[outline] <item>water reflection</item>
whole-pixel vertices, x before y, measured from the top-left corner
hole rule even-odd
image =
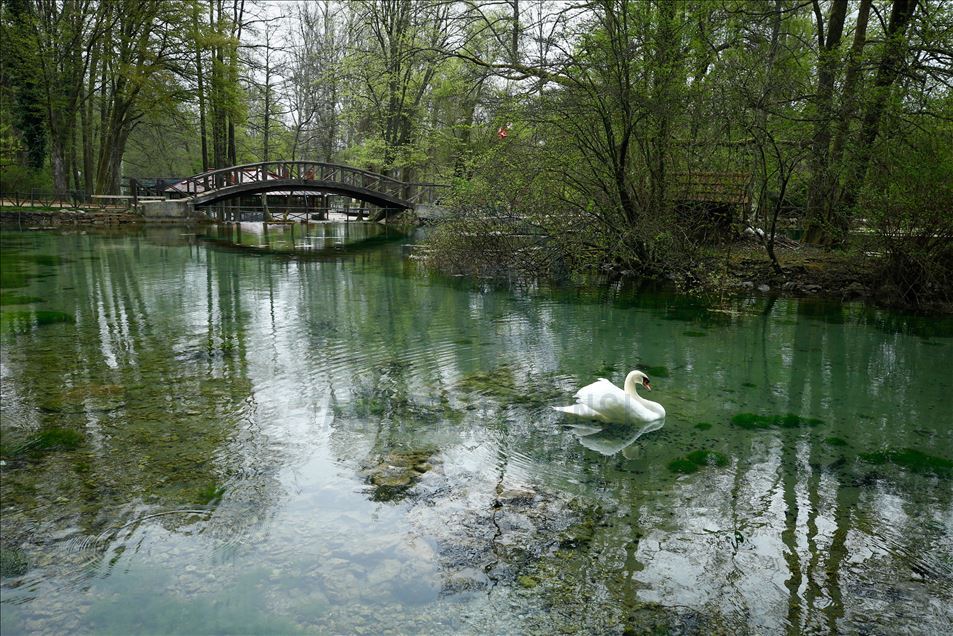
[[[352,227],[268,228],[268,239],[243,226],[203,230],[247,245],[236,252],[179,227],[114,234],[4,234],[0,364],[2,455],[3,632],[70,631],[456,632],[583,631],[773,632],[939,630],[953,618],[953,440],[948,407],[953,381],[942,365],[953,344],[943,320],[931,327],[858,306],[750,300],[717,310],[656,293],[582,289],[501,291],[425,276],[395,242],[361,243],[376,238]],[[635,364],[648,371],[668,419],[645,427],[568,427],[552,409],[595,375],[619,382]],[[309,242],[320,258],[299,260],[275,252]],[[341,233],[360,248],[325,252]],[[40,320],[40,311],[59,312],[70,320]]]
[[[594,426],[578,425],[571,426],[573,433],[579,437],[579,442],[585,447],[602,455],[609,456],[622,452],[627,459],[634,459],[641,454],[637,451],[629,447],[644,435],[661,429],[665,422],[664,418],[644,424],[615,424]]]

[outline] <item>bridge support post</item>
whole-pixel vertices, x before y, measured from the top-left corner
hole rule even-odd
[[[261,202],[263,210],[263,222],[267,223],[270,219],[270,213],[267,200],[267,193],[263,192],[261,195]]]

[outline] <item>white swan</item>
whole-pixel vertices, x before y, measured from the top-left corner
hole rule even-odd
[[[579,418],[596,420],[609,423],[626,423],[654,421],[665,417],[665,410],[660,404],[642,398],[637,391],[637,387],[640,382],[646,389],[651,390],[649,379],[642,371],[634,370],[627,375],[623,391],[606,379],[602,378],[580,389],[575,395],[577,403],[571,406],[552,407],[556,410]]]

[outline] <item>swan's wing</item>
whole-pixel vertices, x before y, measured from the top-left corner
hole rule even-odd
[[[602,414],[590,408],[584,404],[579,403],[570,406],[558,407],[553,407],[554,410],[573,416],[586,419],[593,419],[601,421],[605,421]]]
[[[630,402],[635,403],[622,390],[607,380],[600,378],[598,381],[582,388],[575,394],[578,403],[600,414],[605,421],[620,423],[624,423],[640,419],[638,415],[632,412]]]

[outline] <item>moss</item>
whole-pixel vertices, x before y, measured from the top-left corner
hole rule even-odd
[[[940,457],[926,454],[914,449],[907,448],[896,450],[883,450],[870,453],[860,453],[860,459],[870,464],[881,465],[890,463],[919,474],[931,474],[942,477],[953,477],[953,461]]]
[[[754,388],[758,386],[754,383],[750,382],[745,382],[741,383],[741,386],[747,388]]]
[[[832,436],[825,438],[824,442],[829,445],[839,447],[847,446],[849,444],[845,440],[839,437]]]
[[[712,428],[712,424],[708,422],[700,422],[696,424],[695,424],[694,428],[704,431]]]
[[[537,579],[531,576],[525,575],[520,575],[517,580],[520,586],[527,589],[532,589],[538,586],[539,583]]]
[[[727,456],[720,452],[708,450],[697,450],[687,454],[687,459],[693,463],[700,466],[713,465],[721,467],[727,466],[729,462]]]
[[[680,458],[670,462],[668,465],[670,471],[681,474],[689,474],[697,472],[699,468],[698,464],[688,459]]]
[[[794,414],[768,416],[749,413],[738,413],[731,418],[731,421],[734,425],[747,430],[756,430],[765,429],[773,427],[788,428],[813,427],[823,424],[823,420],[816,418],[803,418]]]

